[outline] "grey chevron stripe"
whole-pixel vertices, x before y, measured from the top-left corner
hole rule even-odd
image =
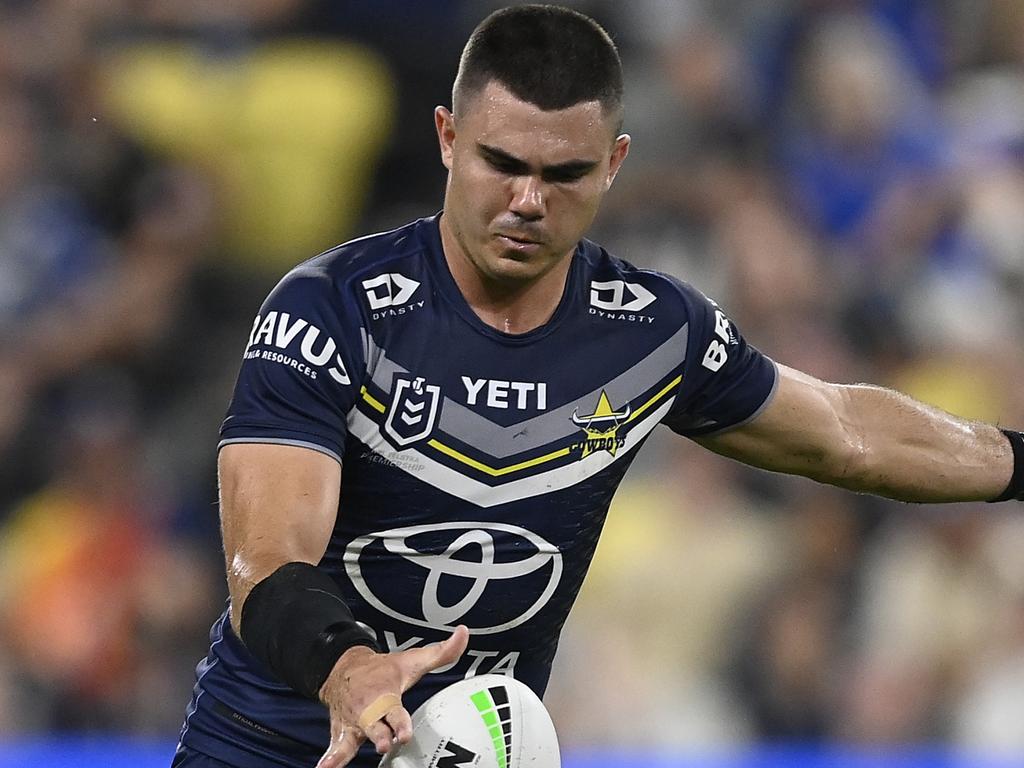
[[[688,324],[683,324],[674,334],[642,360],[612,380],[575,400],[553,410],[545,411],[529,419],[507,426],[495,423],[445,395],[438,427],[445,433],[497,459],[536,449],[571,436],[580,431],[570,418],[577,408],[582,412],[594,408],[603,388],[613,405],[619,407],[662,380],[684,360],[687,346]],[[371,379],[377,387],[390,394],[394,375],[398,373],[409,374],[408,370],[387,358],[385,350],[377,346],[372,337],[364,331],[364,344],[367,351],[367,360],[376,362]]]

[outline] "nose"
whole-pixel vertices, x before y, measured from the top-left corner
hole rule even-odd
[[[508,207],[511,212],[526,220],[536,220],[544,217],[546,210],[546,205],[543,182],[534,175],[521,175],[513,178],[511,199]]]

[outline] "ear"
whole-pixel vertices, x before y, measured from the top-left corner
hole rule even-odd
[[[628,154],[631,138],[628,134],[622,134],[616,138],[611,154],[608,173],[605,186],[606,191],[610,188],[623,162]]]
[[[434,113],[435,123],[443,165],[450,171],[453,163],[453,144],[455,137],[455,126],[454,115],[446,108],[442,106],[437,106]]]

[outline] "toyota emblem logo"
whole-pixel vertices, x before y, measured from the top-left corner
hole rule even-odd
[[[368,534],[352,541],[345,550],[344,561],[347,574],[362,597],[379,612],[414,626],[442,629],[465,623],[473,634],[490,634],[509,630],[526,622],[546,605],[559,584],[562,572],[562,556],[557,547],[531,531],[511,524],[474,522],[451,522],[392,529]],[[478,625],[482,619],[473,612],[479,603],[487,617],[485,626]],[[507,552],[515,553],[515,559],[508,559]]]

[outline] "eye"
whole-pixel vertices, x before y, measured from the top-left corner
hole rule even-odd
[[[590,171],[586,170],[560,170],[558,171],[548,171],[543,176],[544,180],[550,183],[573,183],[582,179]]]
[[[508,175],[518,175],[524,171],[519,164],[513,161],[498,157],[490,156],[485,156],[485,160],[491,168],[500,173]]]

